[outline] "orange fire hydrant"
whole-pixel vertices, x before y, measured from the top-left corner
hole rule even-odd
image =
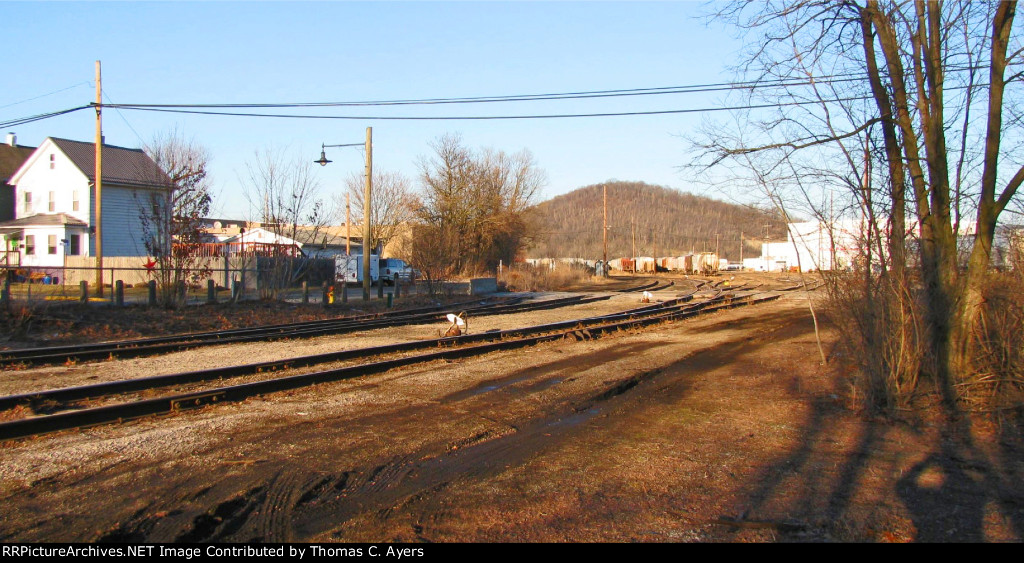
[[[328,289],[327,296],[329,305],[334,303],[334,286],[330,286]]]

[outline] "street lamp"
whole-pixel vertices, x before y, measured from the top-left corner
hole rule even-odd
[[[364,222],[363,245],[363,271],[364,275],[363,286],[363,300],[370,300],[370,285],[371,281],[370,270],[370,250],[369,245],[371,237],[371,203],[372,181],[372,128],[367,126],[365,143],[358,143],[327,145],[322,143],[321,158],[312,162],[325,166],[332,161],[326,159],[325,148],[364,146],[366,158],[365,165],[365,174],[366,180],[364,198]]]

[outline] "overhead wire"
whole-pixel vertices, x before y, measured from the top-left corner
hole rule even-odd
[[[63,110],[19,118],[2,122],[0,122],[0,128],[4,128],[16,126],[51,118],[75,112],[93,107],[94,104],[89,104]]]
[[[352,120],[379,120],[405,121],[493,120],[538,119],[639,116],[696,113],[760,109],[819,104],[823,102],[834,103],[871,99],[871,96],[854,96],[827,100],[813,100],[798,102],[751,104],[739,106],[693,108],[683,109],[621,112],[608,112],[561,114],[486,115],[476,116],[382,116],[324,115],[237,112],[149,107],[148,108],[118,105],[119,109],[183,114],[271,118]]]
[[[83,81],[85,82],[80,82],[67,87],[43,94],[15,102],[3,105],[0,105],[0,109],[18,105],[46,97],[72,89],[84,85],[89,85],[93,83],[90,81]]]
[[[587,91],[556,93],[448,98],[434,98],[333,102],[243,103],[219,104],[200,103],[190,104],[138,104],[132,103],[118,104],[118,107],[135,109],[148,108],[230,108],[235,109],[325,107],[349,107],[411,105],[458,104],[534,101],[543,101],[676,94],[703,93],[720,91],[786,87],[810,84],[811,80],[801,79],[781,79],[768,82],[762,81],[717,83],[683,86]],[[836,75],[829,77],[823,77],[817,81],[846,82],[860,80],[855,75]]]
[[[229,108],[234,109],[323,107],[352,107],[375,106],[495,103],[530,101],[548,101],[616,97],[701,93],[735,90],[752,90],[768,88],[782,88],[814,84],[828,84],[863,81],[866,77],[860,73],[851,72],[805,78],[778,78],[774,79],[658,87],[580,91],[550,93],[465,97],[323,102],[227,103],[201,103],[151,104],[129,103],[116,105],[124,109],[159,108],[176,109],[180,108],[221,109]],[[959,65],[946,68],[947,73],[983,68]]]
[[[651,95],[701,93],[732,90],[754,90],[766,88],[786,88],[813,83],[808,79],[775,79],[740,82],[725,82],[682,86],[582,91],[556,93],[448,98],[433,98],[338,102],[256,103],[234,104],[98,104],[116,110],[126,120],[119,110],[129,110],[202,115],[296,119],[446,121],[585,118],[662,115],[760,109],[845,102],[870,99],[869,95],[830,99],[741,105],[722,107],[613,112],[459,116],[368,116],[242,112],[232,111],[213,111],[219,109],[363,107],[374,106],[454,104],[566,100]],[[97,106],[91,102],[88,106],[82,106],[0,122],[0,128],[16,126],[54,117]],[[858,73],[842,73],[813,78],[815,84],[861,81],[865,78]],[[951,67],[947,72],[969,70],[969,67]]]

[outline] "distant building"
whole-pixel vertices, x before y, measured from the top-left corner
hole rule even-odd
[[[865,260],[866,223],[859,219],[835,221],[831,223],[816,221],[789,223],[786,242],[767,242],[762,245],[761,257],[743,259],[744,269],[763,271],[784,271],[799,268],[803,271],[851,270],[858,260]],[[958,244],[961,263],[965,265],[976,232],[974,221],[961,222],[958,235]],[[1009,258],[1010,236],[1003,234],[995,238],[993,252],[993,266],[1002,267]],[[914,223],[908,228],[907,249],[907,260],[910,265],[916,264],[918,258],[917,245],[920,228]],[[877,265],[879,252],[887,252],[887,245],[873,242],[871,248],[872,262]],[[882,236],[887,237],[886,227],[880,227]]]

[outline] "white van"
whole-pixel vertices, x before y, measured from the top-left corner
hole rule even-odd
[[[335,257],[335,279],[336,283],[347,283],[358,284],[363,282],[363,254],[353,254],[351,255],[340,255]],[[380,277],[379,256],[370,254],[370,274],[371,284],[377,283]]]

